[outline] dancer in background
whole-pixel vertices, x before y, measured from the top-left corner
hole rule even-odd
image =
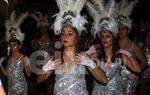
[[[53,56],[54,54],[54,47],[52,42],[52,38],[50,38],[50,34],[52,34],[48,32],[51,32],[49,28],[50,28],[50,25],[48,21],[48,16],[45,12],[45,14],[38,11],[36,12],[34,13],[36,14],[31,14],[31,17],[36,20],[37,24],[37,30],[31,43],[31,48],[32,46],[33,53],[38,52],[38,50],[43,50],[49,54],[49,56]],[[38,91],[39,91],[38,95],[39,93],[44,94],[52,94],[53,92],[54,79],[54,75],[50,77],[49,76],[46,77],[49,77],[47,80],[41,83],[40,81],[37,81],[37,85],[36,86]],[[38,72],[33,72],[37,75],[35,75],[37,80],[43,80],[38,78],[44,78],[41,76],[43,76],[42,74],[38,74]],[[35,63],[30,63],[33,64],[37,64]]]
[[[94,3],[87,2],[87,8],[91,16],[95,21],[92,28],[92,31],[95,37],[96,33],[100,38],[101,46],[101,50],[98,55],[98,58],[94,60],[98,61],[97,62],[97,65],[105,72],[108,80],[108,82],[107,84],[103,84],[96,81],[94,82],[94,86],[93,90],[92,95],[123,95],[125,94],[122,88],[121,71],[122,66],[124,65],[128,68],[129,68],[133,71],[138,73],[142,71],[141,70],[139,63],[138,65],[137,62],[132,56],[132,54],[127,51],[122,49],[120,51],[119,44],[117,39],[118,31],[118,25],[116,21],[113,17],[114,15],[114,11],[113,9],[116,3],[114,0],[108,0],[105,5],[103,1],[104,0],[100,0],[98,1],[94,0]],[[96,10],[95,7],[96,7],[100,8]]]
[[[145,43],[144,41],[144,47],[143,45],[144,48],[143,49],[145,57],[146,57],[147,63],[148,64],[144,71],[142,72],[140,82],[138,86],[137,93],[137,95],[142,95],[149,94],[150,92],[149,93],[150,83],[150,23],[146,26],[148,27],[145,27],[144,31],[145,29],[145,40],[144,38]]]
[[[32,45],[31,43],[32,49],[33,51],[38,50],[44,50],[49,53],[49,54],[51,57],[54,53],[54,48],[51,40],[49,34],[50,34],[49,31],[50,33],[49,29],[50,25],[48,21],[48,14],[47,16],[46,12],[44,16],[41,12],[36,12],[36,14],[31,14],[31,17],[35,19],[37,22],[37,31],[34,36],[35,37],[32,41]],[[36,15],[37,13],[39,16],[38,18]]]
[[[7,40],[9,43],[9,47],[10,51],[8,56],[5,58],[1,58],[1,60],[7,60],[7,64],[6,69],[1,66],[1,69],[4,74],[4,75],[8,77],[8,95],[27,95],[28,92],[26,78],[25,74],[26,75],[29,77],[31,72],[30,71],[30,62],[27,56],[23,55],[20,51],[21,48],[24,40],[24,36],[25,36],[21,31],[19,27],[22,21],[27,17],[28,13],[25,13],[20,16],[18,20],[16,20],[15,15],[15,11],[13,11],[10,19],[6,21],[6,36]]]
[[[137,60],[137,64],[139,64],[142,71],[144,70],[147,64],[146,59],[142,50],[136,43],[132,41],[128,38],[128,34],[129,34],[132,27],[132,21],[129,17],[135,5],[136,3],[137,5],[137,0],[132,1],[130,2],[127,0],[123,0],[118,4],[118,8],[117,10],[119,14],[117,14],[118,16],[117,20],[119,25],[119,44],[121,49],[124,49],[128,51],[132,54],[133,58]],[[138,83],[139,83],[139,75],[141,74],[134,72],[128,68],[125,67],[125,65],[122,69],[122,80],[124,80],[125,81],[123,85],[124,93],[125,91],[126,95],[134,95],[136,91]]]

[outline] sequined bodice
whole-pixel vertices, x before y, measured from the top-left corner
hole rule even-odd
[[[105,73],[109,82],[108,82],[106,86],[102,85],[101,86],[108,87],[110,89],[115,89],[113,90],[117,89],[117,87],[118,83],[116,83],[118,75],[120,74],[120,63],[115,63],[117,62],[113,63],[109,63],[109,66],[107,67],[103,66],[106,64],[102,62],[99,63],[101,64],[98,64],[101,69],[102,67],[102,69]],[[98,83],[95,84],[98,86],[99,86],[101,85]]]
[[[136,87],[138,83],[139,77],[128,68],[127,67],[126,65],[122,65],[121,68],[121,76],[120,77],[123,82],[121,82],[122,84],[121,85],[122,87],[121,88],[123,89],[124,95],[134,95],[135,93]],[[134,46],[134,43],[132,43],[131,48],[130,47],[129,51],[133,56],[137,56],[135,54]]]
[[[143,78],[146,79],[150,79],[150,48],[144,48],[144,53],[146,57],[147,63],[148,63],[147,67],[144,71],[142,75]]]
[[[128,78],[128,79],[132,80],[136,78],[139,79],[136,77],[139,77],[135,74],[124,65],[122,65],[121,70],[121,74],[124,78]]]
[[[94,88],[92,94],[93,95],[122,95],[122,92],[120,92],[120,82],[119,84],[120,80],[119,78],[120,72],[120,70],[121,60],[115,59],[117,60],[113,63],[108,63],[110,64],[106,67],[105,68],[105,63],[102,61],[98,61],[97,65],[104,71],[107,77],[108,81],[108,83],[106,84],[102,84],[95,81],[94,82]]]
[[[22,63],[21,56],[19,59],[13,62],[14,61],[9,60],[8,63],[8,67],[7,71],[8,73],[8,77],[9,79],[20,80],[24,79],[24,75],[23,70],[24,67]]]
[[[22,62],[22,57],[19,58],[19,59],[15,61],[9,60],[8,63],[7,71],[8,75],[8,89],[9,95],[16,95],[18,93],[22,93],[22,95],[26,94],[27,88],[26,87],[27,85],[25,76],[23,71],[24,67],[23,63]],[[26,92],[23,92],[24,91]]]
[[[82,66],[78,66],[74,68],[71,71],[67,72],[64,71],[59,69],[60,70],[55,70],[56,77],[56,81],[54,91],[55,95],[88,95],[88,93],[86,89],[86,83],[84,75],[85,75],[85,68]]]

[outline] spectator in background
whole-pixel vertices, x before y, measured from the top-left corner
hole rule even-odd
[[[50,25],[48,21],[48,16],[45,12],[45,14],[43,14],[40,12],[36,12],[35,14],[31,14],[31,17],[36,20],[37,24],[37,31],[36,31],[34,36],[33,34],[33,39],[31,43],[31,48],[32,46],[33,53],[39,50],[43,50],[47,52],[50,55],[48,56],[53,56],[54,54],[54,47],[52,42],[52,38],[50,38],[50,33],[48,32],[51,32],[49,28],[50,28]],[[38,86],[37,84],[37,90],[38,90],[40,94],[45,94],[43,95],[51,94],[53,93],[54,79],[54,75],[50,77],[49,76],[47,80],[41,83],[38,81],[37,82]],[[37,81],[38,80],[41,80],[38,78],[42,78],[43,77],[40,77],[44,75],[36,74]],[[31,63],[34,64],[36,63]]]

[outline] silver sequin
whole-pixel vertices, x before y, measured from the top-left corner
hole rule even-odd
[[[8,70],[7,68],[8,76],[8,95],[18,95],[16,94],[23,95],[27,95],[27,85],[25,76],[23,71],[24,67],[22,63],[21,64],[22,60],[21,62],[21,56],[19,59],[15,61],[9,60],[8,63]]]
[[[86,87],[86,83],[84,75],[85,75],[85,68],[81,66],[76,66],[78,67],[73,68],[71,71],[67,72],[64,71],[59,69],[60,70],[55,70],[56,77],[56,81],[54,89],[54,94],[57,95],[88,95],[88,93]]]

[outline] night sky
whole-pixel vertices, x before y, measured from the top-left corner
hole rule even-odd
[[[131,15],[131,18],[135,19],[139,19],[150,20],[150,14],[149,16],[150,13],[147,12],[150,12],[149,10],[150,8],[150,3],[147,1],[150,1],[150,0],[139,0],[139,2],[135,8],[134,9]],[[52,7],[53,8],[55,9],[53,10],[57,10],[57,8],[55,0],[25,0],[25,1],[33,3],[36,3],[45,4]]]
[[[139,19],[150,20],[150,14],[149,16],[150,12],[149,14],[150,10],[149,11],[150,7],[150,3],[148,1],[150,0],[138,0],[140,1],[134,9],[132,13],[131,17]]]

